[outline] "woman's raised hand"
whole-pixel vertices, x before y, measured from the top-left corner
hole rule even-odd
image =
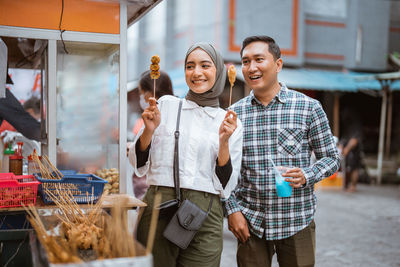
[[[150,99],[149,97],[149,106],[146,108],[142,114],[143,122],[144,120],[145,130],[151,133],[152,134],[160,124],[161,118],[159,110],[157,106],[157,103],[155,98],[151,97]]]
[[[219,131],[219,138],[220,144],[228,143],[228,141],[230,137],[236,129],[237,127],[237,114],[232,110],[228,110],[223,121],[220,126]]]

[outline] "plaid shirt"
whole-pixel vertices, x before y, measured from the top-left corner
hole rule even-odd
[[[306,227],[313,219],[316,207],[316,198],[314,192],[314,184],[336,172],[339,167],[339,155],[330,129],[328,120],[319,102],[298,92],[289,89],[281,82],[281,89],[268,105],[264,106],[260,101],[256,99],[253,93],[234,104],[232,107],[242,122],[243,126],[243,152],[241,174],[237,187],[226,202],[228,215],[241,210],[247,220],[251,232],[260,238],[265,234],[266,240],[277,240],[290,237]],[[277,197],[276,189],[271,160],[278,166],[301,167],[306,179],[306,183],[302,188],[293,189],[291,197]],[[311,151],[314,151],[317,161],[311,165]]]

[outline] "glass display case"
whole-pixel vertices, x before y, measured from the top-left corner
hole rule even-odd
[[[108,44],[84,43],[65,43],[66,51],[60,40],[57,45],[57,164],[60,169],[70,168],[84,172],[94,173],[98,168],[118,168],[119,108],[119,46]]]
[[[65,49],[62,41],[58,41],[57,46],[57,165],[58,169],[73,169],[83,173],[94,173],[103,169],[118,169],[119,163],[119,54],[119,46],[112,44],[84,43],[80,42],[65,42]]]

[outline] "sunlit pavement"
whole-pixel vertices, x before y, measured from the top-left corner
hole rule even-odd
[[[400,266],[400,187],[395,185],[385,186],[371,186],[360,184],[356,193],[349,193],[333,189],[320,189],[317,193],[317,211],[315,216],[317,239],[316,266],[330,267],[343,266]],[[227,224],[225,220],[224,235],[224,248],[221,263],[221,267],[236,267],[236,240],[227,228]],[[278,266],[274,257],[273,266]]]

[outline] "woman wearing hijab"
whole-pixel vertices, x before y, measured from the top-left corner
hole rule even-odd
[[[232,189],[236,186],[241,162],[242,146],[242,126],[235,113],[231,110],[225,111],[219,107],[218,97],[223,91],[226,78],[226,69],[221,56],[212,45],[205,43],[197,43],[188,49],[185,60],[185,79],[190,90],[182,101],[182,106],[179,131],[179,173],[182,198],[190,200],[206,212],[210,203],[212,203],[210,211],[207,218],[186,249],[181,249],[162,236],[170,218],[160,217],[157,227],[153,252],[154,266],[219,266],[222,249],[223,237],[223,212],[220,198],[227,198]],[[139,177],[147,174],[147,181],[150,186],[144,198],[147,205],[140,219],[137,231],[137,238],[142,244],[146,244],[148,235],[154,196],[158,192],[162,192],[162,202],[175,198],[173,169],[174,147],[174,136],[180,99],[170,96],[163,96],[158,101],[158,107],[154,99],[150,99],[150,105],[142,114],[145,126],[138,135],[129,152],[129,159]]]

